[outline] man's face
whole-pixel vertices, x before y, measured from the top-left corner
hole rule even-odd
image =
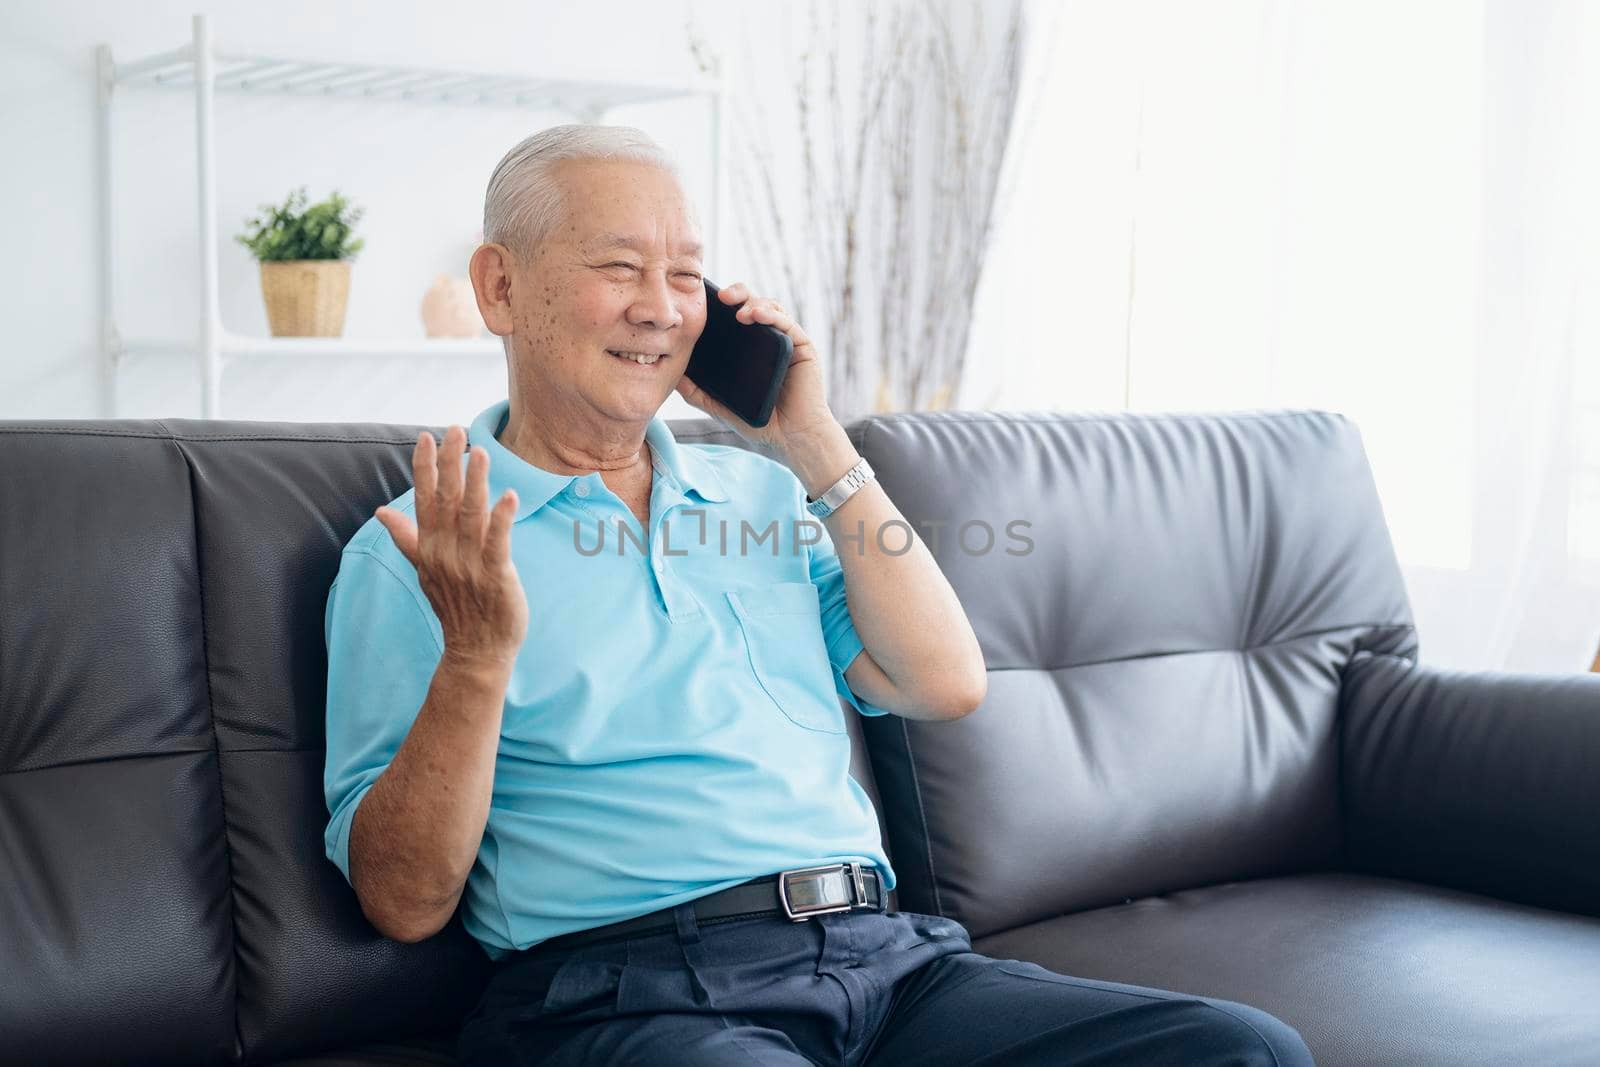
[[[523,272],[526,297],[514,311],[519,358],[539,360],[542,382],[562,391],[566,400],[621,420],[648,421],[673,392],[705,323],[706,304],[701,275],[701,237],[681,188],[671,173],[651,165],[628,162],[566,161],[558,166],[566,196],[566,216]],[[666,354],[650,366],[611,354],[618,352]]]

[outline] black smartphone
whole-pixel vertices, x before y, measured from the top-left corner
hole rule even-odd
[[[793,343],[786,333],[763,323],[740,323],[736,318],[738,306],[727,305],[718,296],[719,288],[703,276],[707,308],[705,327],[690,355],[684,375],[753,428],[767,425],[793,356]]]

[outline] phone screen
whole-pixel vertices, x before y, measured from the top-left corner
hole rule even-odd
[[[718,296],[719,288],[703,277],[707,308],[705,327],[691,353],[684,375],[754,428],[767,425],[794,353],[792,342],[786,333],[762,323],[740,323],[736,318],[738,307],[723,303]]]

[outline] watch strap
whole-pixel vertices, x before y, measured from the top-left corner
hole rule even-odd
[[[818,518],[825,518],[838,508],[861,488],[874,478],[875,474],[867,460],[863,457],[842,477],[815,500],[807,498],[806,506],[809,513]]]

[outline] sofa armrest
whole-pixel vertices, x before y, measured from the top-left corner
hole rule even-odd
[[[1460,888],[1503,899],[1600,916],[1600,675],[1452,671],[1421,665],[1394,655],[1360,653],[1347,664],[1340,698],[1341,788],[1348,864],[1354,869]]]

